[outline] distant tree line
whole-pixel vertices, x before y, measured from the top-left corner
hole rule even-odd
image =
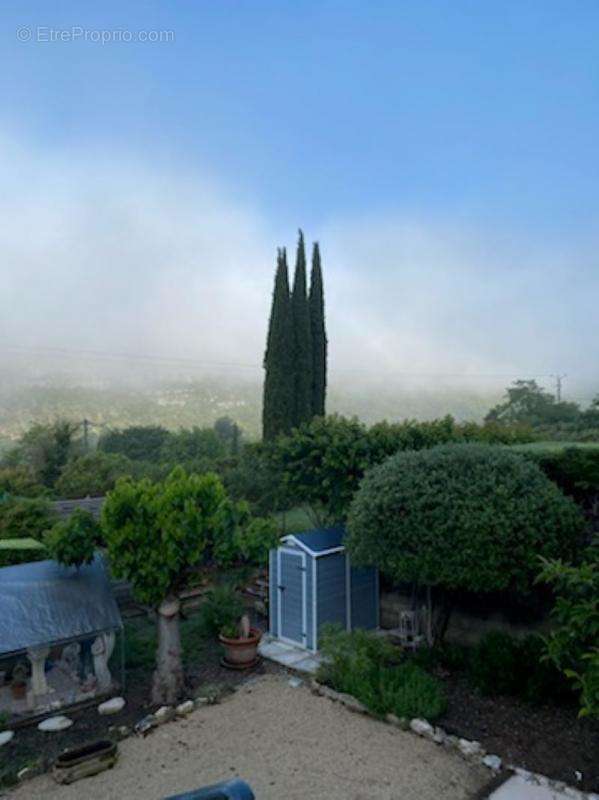
[[[516,424],[529,426],[539,435],[543,434],[550,439],[560,439],[569,438],[577,440],[599,441],[599,396],[595,397],[587,409],[582,409],[577,402],[558,400],[556,396],[540,387],[535,380],[518,380],[506,389],[504,400],[489,410],[484,421],[510,426]]]
[[[277,264],[264,363],[265,373],[263,395],[263,438],[268,441],[317,416],[325,416],[327,349],[321,257],[318,243],[313,244],[309,293],[307,289],[305,245],[303,231],[299,231],[293,286],[290,292],[286,248],[279,248],[277,255]]]

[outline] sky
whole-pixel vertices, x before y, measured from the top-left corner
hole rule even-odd
[[[309,242],[319,239],[323,256],[332,375],[382,372],[399,380],[414,374],[466,382],[489,375],[521,377],[565,373],[573,398],[599,390],[599,323],[596,311],[599,286],[599,4],[594,0],[421,1],[239,0],[77,3],[24,1],[4,3],[0,23],[0,277],[5,301],[0,317],[0,359],[12,348],[66,348],[178,357],[260,371],[277,245],[293,250],[300,225]]]

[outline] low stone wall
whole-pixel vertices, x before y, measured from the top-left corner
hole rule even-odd
[[[502,630],[516,637],[522,637],[535,632],[543,632],[547,627],[547,621],[535,625],[529,624],[516,624],[509,621],[499,612],[483,616],[469,614],[456,609],[451,616],[445,639],[449,642],[466,645],[476,644],[484,634],[492,630]],[[385,629],[398,628],[400,611],[411,609],[411,597],[397,592],[382,592],[380,600],[380,626]]]

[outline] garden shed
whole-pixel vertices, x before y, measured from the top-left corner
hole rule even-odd
[[[0,714],[16,719],[29,717],[112,693],[123,684],[124,673],[123,664],[122,620],[112,593],[102,558],[98,555],[91,564],[78,567],[65,567],[49,560],[21,564],[0,568]]]
[[[278,549],[271,549],[269,563],[269,629],[272,636],[284,642],[313,651],[318,651],[320,629],[327,623],[336,623],[351,631],[356,628],[373,629],[378,628],[379,608],[379,578],[377,569],[354,567],[351,563],[344,544],[345,530],[341,525],[284,536]]]

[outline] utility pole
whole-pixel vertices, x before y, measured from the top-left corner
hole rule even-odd
[[[568,376],[565,374],[557,374],[553,376],[556,381],[556,402],[561,404],[562,400],[562,380]]]

